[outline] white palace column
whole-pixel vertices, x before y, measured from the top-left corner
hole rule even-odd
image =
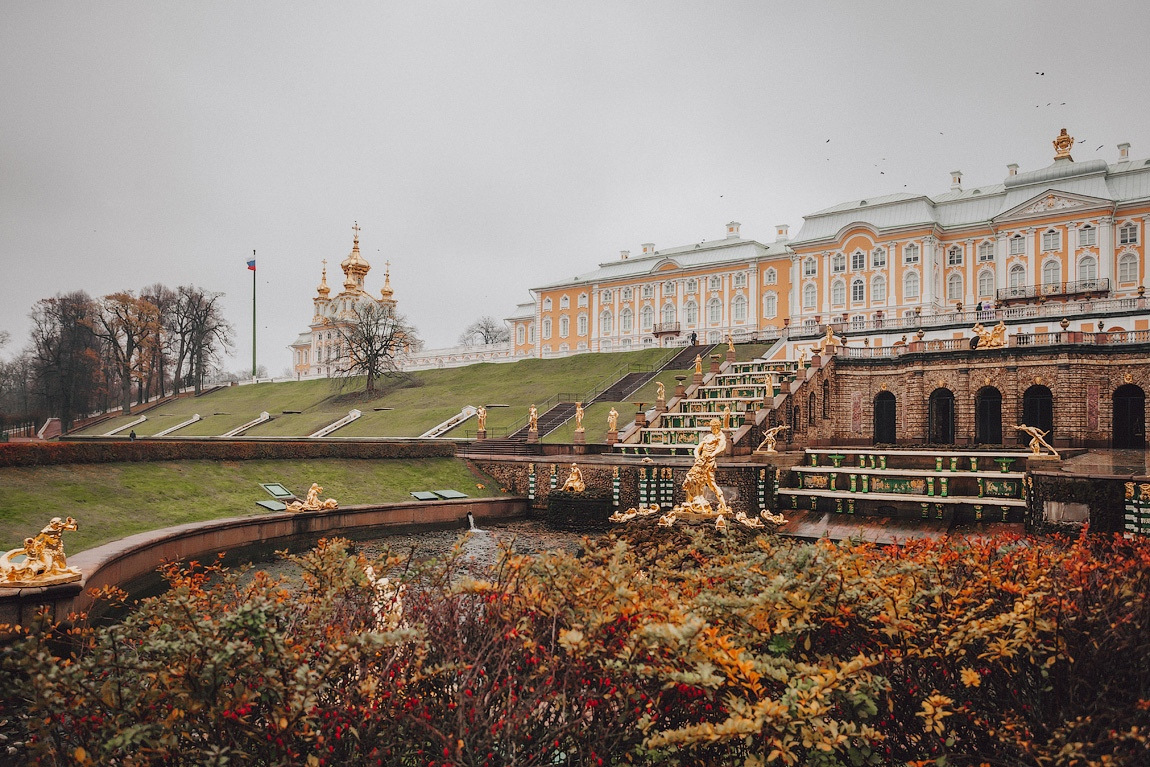
[[[1114,220],[1112,216],[1104,216],[1099,219],[1099,268],[1098,275],[1100,279],[1110,280],[1111,295],[1117,293],[1117,286],[1114,282],[1115,241],[1113,224]]]
[[[924,238],[921,256],[923,278],[921,282],[920,299],[923,306],[928,309],[933,308],[936,298],[935,290],[937,247],[937,239],[931,235]]]
[[[1001,231],[997,233],[995,243],[995,279],[996,287],[995,300],[997,300],[998,292],[1007,287],[1008,274],[1007,269],[1009,241],[1008,240],[1008,234]]]

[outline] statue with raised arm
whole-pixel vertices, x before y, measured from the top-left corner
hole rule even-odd
[[[577,464],[573,463],[568,477],[560,490],[567,492],[582,493],[586,488],[582,473]]]
[[[727,438],[722,429],[722,422],[716,418],[709,422],[710,433],[702,437],[694,449],[695,463],[688,472],[683,485],[687,499],[684,504],[685,510],[706,513],[725,513],[729,512],[724,495],[716,480],[717,457],[727,449]],[[706,490],[711,491],[717,498],[717,507],[713,511],[709,502],[703,497]]]
[[[1011,427],[1030,436],[1029,448],[1034,456],[1040,455],[1043,447],[1049,450],[1055,457],[1059,457],[1059,452],[1043,439],[1049,432],[1040,430],[1036,427],[1029,426],[1024,424],[1011,425]]]
[[[618,411],[612,406],[607,416],[608,432],[617,432],[617,427]]]
[[[841,346],[845,344],[842,339],[834,334],[832,326],[827,323],[825,336],[813,347],[814,352],[821,354],[825,351],[830,353],[835,346]]]
[[[317,483],[313,483],[307,493],[304,502],[295,501],[287,505],[287,510],[292,512],[311,511],[329,510],[338,508],[338,504],[336,500],[332,498],[321,500],[319,495],[323,492],[323,488]]]
[[[67,565],[61,534],[66,531],[76,531],[78,527],[75,519],[71,517],[64,519],[53,517],[37,536],[25,538],[23,547],[10,550],[0,556],[0,587],[16,588],[52,585],[79,580],[83,575],[78,568]]]
[[[1000,320],[998,324],[992,329],[988,330],[980,323],[976,323],[972,329],[977,338],[977,342],[974,347],[975,349],[998,348],[1002,348],[1006,342],[1006,328],[1004,323]]]
[[[538,412],[535,404],[532,404],[529,409],[529,431],[538,431]]]
[[[728,352],[734,352],[735,350],[734,348],[733,335],[729,333],[726,340],[728,347]]]
[[[801,368],[805,367],[807,351],[804,346],[800,351],[797,361],[798,367]]]
[[[583,426],[584,410],[581,402],[576,402],[575,417],[576,426],[575,429],[576,432],[584,432],[585,430]]]
[[[477,410],[478,431],[485,431],[486,429],[487,410],[485,406],[480,406]]]
[[[791,428],[787,425],[779,425],[767,430],[764,434],[764,439],[755,452],[759,452],[766,444],[766,449],[762,452],[771,453],[776,453],[776,446],[778,439],[778,435]]]

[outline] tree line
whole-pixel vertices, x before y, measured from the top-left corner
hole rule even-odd
[[[83,290],[60,294],[36,302],[30,314],[32,328],[27,345],[8,361],[0,361],[0,427],[30,425],[51,417],[59,418],[65,431],[76,421],[91,413],[118,408],[130,415],[133,404],[191,389],[198,393],[233,341],[233,328],[222,314],[222,295],[189,284],[173,289],[158,282],[138,292],[118,291],[95,299]],[[11,340],[9,334],[0,332],[0,349]]]

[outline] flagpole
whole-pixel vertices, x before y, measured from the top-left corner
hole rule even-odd
[[[254,381],[257,376],[256,339],[256,270],[253,266],[252,303],[253,336],[252,341],[252,377]],[[253,248],[253,264],[255,259],[256,252]]]

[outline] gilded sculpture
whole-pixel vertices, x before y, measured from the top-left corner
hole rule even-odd
[[[75,519],[70,516],[63,520],[58,517],[52,518],[39,534],[25,539],[23,547],[10,550],[0,556],[0,587],[28,587],[53,585],[77,581],[83,576],[78,568],[68,566],[63,546],[62,533],[66,531],[76,531],[78,527]]]
[[[701,375],[703,371],[702,368],[702,361],[701,354],[696,354],[695,363],[695,371],[696,375]]]
[[[584,432],[585,430],[583,426],[584,410],[581,402],[576,402],[575,419],[576,424],[575,429],[576,432]]]
[[[799,368],[803,368],[805,366],[807,351],[805,347],[800,350],[799,355],[797,359],[797,363]]]
[[[617,427],[618,412],[613,406],[607,415],[608,431],[611,432],[617,432]]]
[[[764,439],[755,451],[757,453],[761,451],[767,453],[777,453],[776,446],[778,439],[778,435],[791,428],[787,425],[780,425],[767,430],[764,435]],[[763,445],[767,447],[763,451]]]
[[[313,511],[330,510],[338,508],[338,503],[334,498],[320,499],[320,495],[324,489],[317,483],[313,483],[309,489],[306,495],[305,501],[301,502],[297,500],[287,505],[286,511],[294,512]]]
[[[661,382],[657,382],[657,401],[661,401],[665,400],[665,385]]]
[[[833,350],[833,347],[845,345],[843,340],[834,334],[832,326],[827,324],[825,336],[817,342],[813,348],[813,351],[818,354],[822,354],[825,351],[829,352]]]
[[[1056,152],[1055,159],[1070,158],[1071,156],[1070,152],[1075,140],[1073,137],[1069,136],[1066,128],[1062,128],[1059,135],[1052,142]]]
[[[538,431],[538,411],[534,403],[529,407],[529,431]]]
[[[1036,427],[1029,426],[1024,424],[1011,425],[1011,427],[1030,436],[1029,448],[1034,456],[1038,456],[1042,454],[1042,447],[1048,449],[1056,457],[1061,456],[1052,446],[1043,439],[1049,432],[1040,430]]]
[[[573,463],[569,475],[561,488],[562,491],[568,492],[581,493],[585,491],[586,487],[581,471],[577,464]]]
[[[977,337],[977,343],[974,348],[978,349],[993,348],[1003,348],[1006,344],[1006,326],[1002,320],[993,329],[988,330],[980,323],[976,323],[972,329]]]
[[[480,406],[476,412],[478,424],[478,431],[485,431],[486,429],[487,410],[485,406]]]
[[[728,352],[733,352],[735,351],[734,347],[733,336],[729,333],[726,340],[728,347]]]

